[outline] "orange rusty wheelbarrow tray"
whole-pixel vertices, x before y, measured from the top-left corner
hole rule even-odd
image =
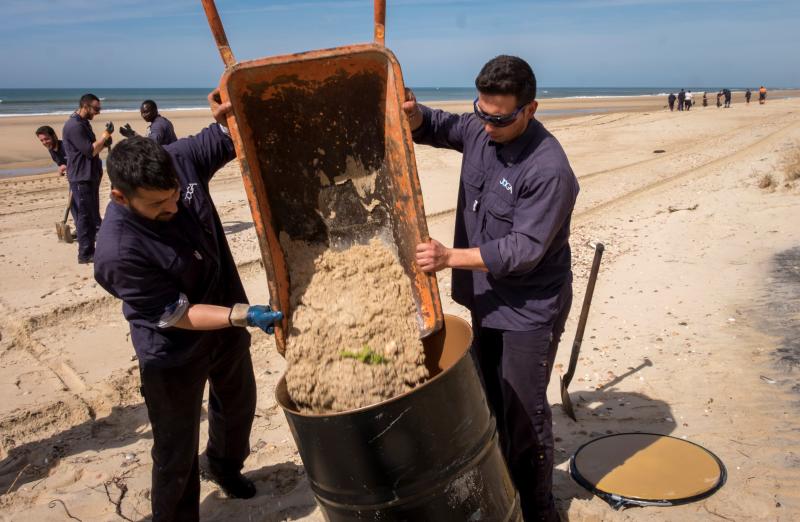
[[[409,125],[401,107],[406,95],[400,67],[394,55],[384,46],[385,0],[375,0],[375,42],[266,58],[236,63],[213,0],[202,1],[226,69],[220,81],[221,98],[233,104],[228,123],[238,156],[267,275],[272,306],[284,312],[285,319],[276,329],[277,349],[283,354],[289,325],[291,283],[286,254],[279,239],[282,235],[314,245],[340,250],[378,238],[395,250],[412,286],[421,338],[441,329],[444,319],[435,275],[423,273],[414,262],[415,244],[429,240]]]

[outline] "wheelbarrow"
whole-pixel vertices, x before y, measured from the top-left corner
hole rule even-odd
[[[409,124],[401,108],[406,96],[401,70],[395,56],[384,46],[385,0],[375,0],[375,42],[239,62],[235,60],[213,0],[202,0],[205,12],[226,69],[219,84],[222,102],[230,101],[232,109],[227,122],[237,153],[268,280],[272,306],[284,312],[284,320],[275,329],[278,350],[283,355],[291,316],[290,297],[292,283],[281,238],[304,244],[317,253],[321,247],[342,250],[378,238],[393,250],[410,280],[421,338],[426,337],[443,327],[443,314],[435,275],[422,272],[414,262],[415,246],[429,239]]]

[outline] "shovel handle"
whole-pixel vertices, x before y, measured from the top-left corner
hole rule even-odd
[[[72,189],[69,189],[69,193],[67,195],[67,210],[64,211],[64,219],[60,222],[65,223],[66,223],[68,218],[69,218],[69,210],[71,206],[72,208]]]
[[[596,244],[594,257],[582,306],[569,364],[567,372],[563,378],[563,388],[566,388],[570,383],[575,371],[586,324],[595,286],[604,249],[604,245],[598,242]]]
[[[237,63],[230,48],[226,34],[217,9],[214,0],[202,0],[202,4],[206,14],[210,28],[222,59],[226,67],[230,67]]]

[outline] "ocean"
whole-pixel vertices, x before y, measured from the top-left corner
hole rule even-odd
[[[101,99],[104,112],[136,111],[145,99],[154,99],[161,110],[185,110],[208,107],[206,98],[211,89],[212,88],[161,88],[55,89],[0,89],[0,118],[23,115],[34,115],[71,114],[75,109],[80,96],[87,92],[92,92]],[[537,98],[579,98],[624,97],[654,95],[666,95],[670,92],[678,92],[681,88],[669,87],[641,87],[637,88],[619,87],[539,87],[537,94]],[[473,87],[412,87],[418,99],[424,102],[438,101],[471,100],[477,95]],[[720,87],[687,87],[688,90],[717,92]],[[730,88],[734,90],[744,90],[744,88]]]

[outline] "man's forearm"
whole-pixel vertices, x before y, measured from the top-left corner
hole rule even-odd
[[[222,306],[203,304],[198,304],[189,306],[185,314],[173,325],[178,328],[190,330],[217,330],[231,326],[229,320],[231,308]]]
[[[477,270],[486,272],[488,269],[482,258],[479,247],[465,249],[457,248],[449,248],[448,261],[447,263],[450,268],[455,268],[473,270]]]
[[[98,140],[92,144],[92,155],[97,156],[100,152],[104,148],[106,140],[112,135],[108,132],[104,132]]]
[[[434,239],[430,239],[428,242],[417,244],[416,249],[415,260],[422,271],[432,273],[448,268],[454,268],[471,270],[488,271],[487,267],[483,259],[479,248],[470,248],[466,249],[456,248],[448,248]]]

